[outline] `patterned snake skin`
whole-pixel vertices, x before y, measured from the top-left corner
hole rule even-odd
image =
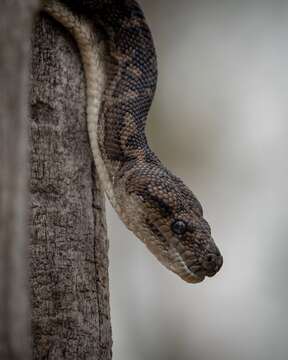
[[[90,141],[100,179],[111,202],[122,220],[137,237],[141,239],[162,264],[188,282],[195,283],[202,281],[207,276],[213,276],[222,266],[223,259],[211,236],[210,228],[203,216],[202,207],[194,195],[182,181],[165,168],[148,146],[145,134],[145,124],[155,90],[157,78],[156,56],[151,34],[139,5],[133,0],[43,0],[43,8],[47,12],[71,32],[77,43],[81,54],[86,80],[87,118]],[[102,30],[108,50],[107,57],[104,62],[100,44],[97,35],[96,27]]]

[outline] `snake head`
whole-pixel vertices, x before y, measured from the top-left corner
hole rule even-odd
[[[195,283],[203,281],[206,276],[210,277],[216,274],[222,266],[223,260],[219,250],[215,244],[211,234],[210,226],[204,218],[202,208],[199,202],[191,191],[184,185],[182,181],[167,170],[159,167],[144,166],[131,176],[126,184],[126,187],[129,193],[134,199],[140,212],[134,211],[135,226],[131,228],[137,236],[142,240],[162,264],[186,281],[190,283]]]

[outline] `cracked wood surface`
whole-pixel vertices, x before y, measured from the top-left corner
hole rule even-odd
[[[108,280],[108,245],[106,230],[103,193],[100,188],[89,144],[85,112],[85,84],[82,66],[77,46],[64,28],[45,14],[41,14],[36,21],[33,40],[31,107],[31,205],[32,209],[31,228],[31,287],[33,354],[33,359],[88,359],[107,360],[111,359],[111,333]]]

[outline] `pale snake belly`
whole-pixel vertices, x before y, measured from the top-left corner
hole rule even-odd
[[[196,197],[183,182],[166,168],[148,146],[145,134],[145,125],[149,109],[153,100],[157,79],[157,63],[153,40],[141,9],[135,0],[43,0],[43,9],[71,32],[78,46],[83,64],[86,82],[87,123],[91,147],[101,183],[112,205],[128,228],[141,240],[162,264],[188,282],[195,283],[202,281],[207,276],[213,276],[222,267],[223,259],[212,237],[210,228],[203,216],[202,208]],[[97,37],[100,27],[106,40],[108,55],[104,62],[102,44]]]

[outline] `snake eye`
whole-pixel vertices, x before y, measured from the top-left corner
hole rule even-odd
[[[181,235],[185,233],[187,229],[187,226],[185,222],[181,220],[177,220],[172,223],[171,228],[174,233],[178,235]]]

